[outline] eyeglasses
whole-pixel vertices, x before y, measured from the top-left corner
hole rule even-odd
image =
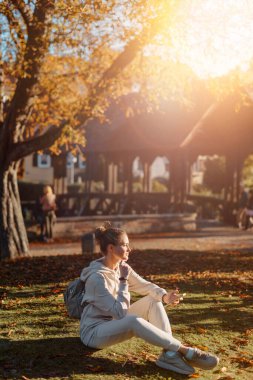
[[[127,249],[131,249],[131,248],[129,243],[121,243],[123,244],[119,244],[119,246],[129,248]]]

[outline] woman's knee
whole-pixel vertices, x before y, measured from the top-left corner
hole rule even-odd
[[[134,315],[128,315],[124,318],[126,318],[127,324],[130,328],[130,329],[134,330],[140,326],[140,323],[141,325],[143,320],[144,322],[144,319],[133,314]]]
[[[138,331],[139,333],[140,328],[144,327],[144,325],[148,323],[144,318],[134,315],[130,315],[128,316],[129,320],[129,326],[133,332],[134,334],[138,336]]]

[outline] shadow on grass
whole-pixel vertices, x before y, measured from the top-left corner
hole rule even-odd
[[[217,327],[225,332],[234,332],[242,334],[248,329],[252,329],[252,307],[248,310],[244,309],[242,313],[241,305],[237,305],[226,303],[224,307],[220,306],[214,306],[207,309],[200,308],[192,307],[190,303],[188,309],[184,309],[177,313],[173,313],[172,320],[172,324],[176,326],[182,324],[189,328],[194,327],[200,326],[210,331],[215,330]]]
[[[113,349],[99,351],[89,350],[82,345],[79,338],[63,337],[65,331],[69,336],[75,327],[67,318],[63,320],[65,310],[60,297],[66,283],[79,275],[83,267],[88,265],[90,261],[96,259],[99,255],[87,256],[62,256],[27,258],[15,261],[3,262],[0,268],[0,297],[8,303],[3,302],[2,309],[8,319],[19,313],[20,324],[15,327],[18,340],[7,339],[0,340],[0,378],[49,378],[53,377],[68,378],[75,374],[87,374],[87,379],[96,379],[96,372],[113,377],[125,378],[130,377],[159,379],[163,378],[179,380],[186,377],[159,369],[149,360],[126,361],[127,349],[120,355],[112,356]],[[187,293],[183,304],[177,309],[168,311],[173,326],[185,326],[193,331],[198,325],[210,331],[214,330],[221,331],[228,337],[230,333],[239,333],[252,328],[252,315],[250,309],[253,300],[248,296],[253,288],[248,279],[253,268],[252,254],[246,252],[236,251],[202,252],[159,250],[133,251],[129,263],[141,275],[167,289],[174,285],[178,286],[182,291]],[[38,339],[24,339],[22,322],[26,328],[32,329],[32,335]],[[12,327],[7,322],[2,325],[6,338],[11,336]],[[59,338],[40,339],[40,336],[54,336]],[[29,322],[24,318],[28,313]],[[52,321],[52,316],[57,318]],[[16,323],[14,318],[11,323]]]
[[[3,378],[13,376],[14,378],[19,377],[43,378],[47,379],[54,377],[67,378],[75,374],[90,374],[90,380],[97,372],[101,375],[123,376],[127,377],[132,375],[136,376],[145,374],[151,376],[155,379],[157,375],[161,378],[180,380],[185,378],[185,376],[159,369],[153,362],[149,361],[138,363],[132,363],[125,360],[124,358],[120,360],[114,358],[107,354],[106,356],[95,354],[103,351],[90,349],[83,346],[79,339],[74,337],[68,338],[58,338],[31,340],[18,341],[0,340],[0,349],[1,353],[0,366]]]
[[[253,271],[253,265],[252,254],[248,252],[230,251],[199,252],[187,251],[157,250],[146,250],[140,251],[136,250],[130,255],[129,264],[141,275],[147,276],[152,275],[172,275],[177,273],[184,274],[190,272],[188,271],[202,273],[206,271],[229,273],[234,273],[237,271]],[[0,272],[0,286],[13,286],[17,285],[24,286],[64,282],[69,281],[79,276],[82,268],[88,265],[91,261],[100,257],[98,253],[90,256],[78,255],[66,255],[25,258],[14,261],[9,261],[1,263]]]

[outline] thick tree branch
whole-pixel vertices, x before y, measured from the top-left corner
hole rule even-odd
[[[110,67],[105,71],[100,79],[94,86],[91,90],[89,96],[89,108],[92,109],[94,108],[98,101],[99,96],[105,92],[109,86],[111,80],[116,78],[131,62],[136,56],[139,51],[149,42],[150,42],[163,26],[162,22],[158,22],[161,20],[154,19],[147,27],[143,29],[141,33],[135,39],[130,41],[126,46],[123,52],[119,54],[117,58],[113,61]],[[85,123],[91,116],[87,113],[80,113],[77,117],[80,123],[84,125]]]
[[[5,124],[10,134],[11,131],[11,139],[13,143],[17,142],[22,134],[22,130],[18,124],[18,119],[21,117],[25,117],[25,110],[31,95],[31,91],[33,87],[37,82],[38,78],[38,73],[41,66],[44,55],[48,47],[48,40],[44,38],[47,30],[47,23],[46,21],[48,13],[50,13],[53,7],[54,1],[46,0],[44,1],[39,1],[36,3],[36,7],[34,11],[33,20],[29,30],[25,53],[24,54],[24,60],[23,75],[18,79],[16,89],[10,105],[9,114],[7,114]],[[22,126],[24,123],[20,119]]]
[[[42,150],[50,147],[61,135],[63,129],[67,122],[64,119],[58,127],[52,126],[43,134],[33,138],[20,143],[13,144],[12,149],[8,157],[8,163],[14,162],[19,160],[39,150]]]
[[[88,96],[89,100],[89,108],[92,109],[97,103],[99,96],[105,92],[107,88],[110,84],[110,80],[111,80],[117,77],[119,73],[121,73],[128,64],[134,59],[136,55],[143,45],[143,40],[141,40],[139,36],[134,40],[130,41],[128,45],[125,48],[123,52],[119,54],[119,55],[113,62],[110,67],[106,70],[101,78],[95,85],[91,90]],[[87,113],[81,112],[77,117],[80,123],[80,124],[84,124],[91,116]]]
[[[29,7],[23,0],[11,0],[11,1],[13,5],[20,13],[27,27],[28,30],[32,22],[33,16],[33,15],[30,8]]]

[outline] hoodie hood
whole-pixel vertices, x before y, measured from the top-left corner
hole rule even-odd
[[[93,261],[89,264],[89,266],[84,268],[81,273],[80,278],[81,280],[85,282],[90,275],[94,273],[100,273],[110,278],[111,277],[115,278],[115,273],[119,274],[119,268],[118,268],[115,270],[113,270],[107,267],[103,264],[103,261],[104,257],[103,257]]]

